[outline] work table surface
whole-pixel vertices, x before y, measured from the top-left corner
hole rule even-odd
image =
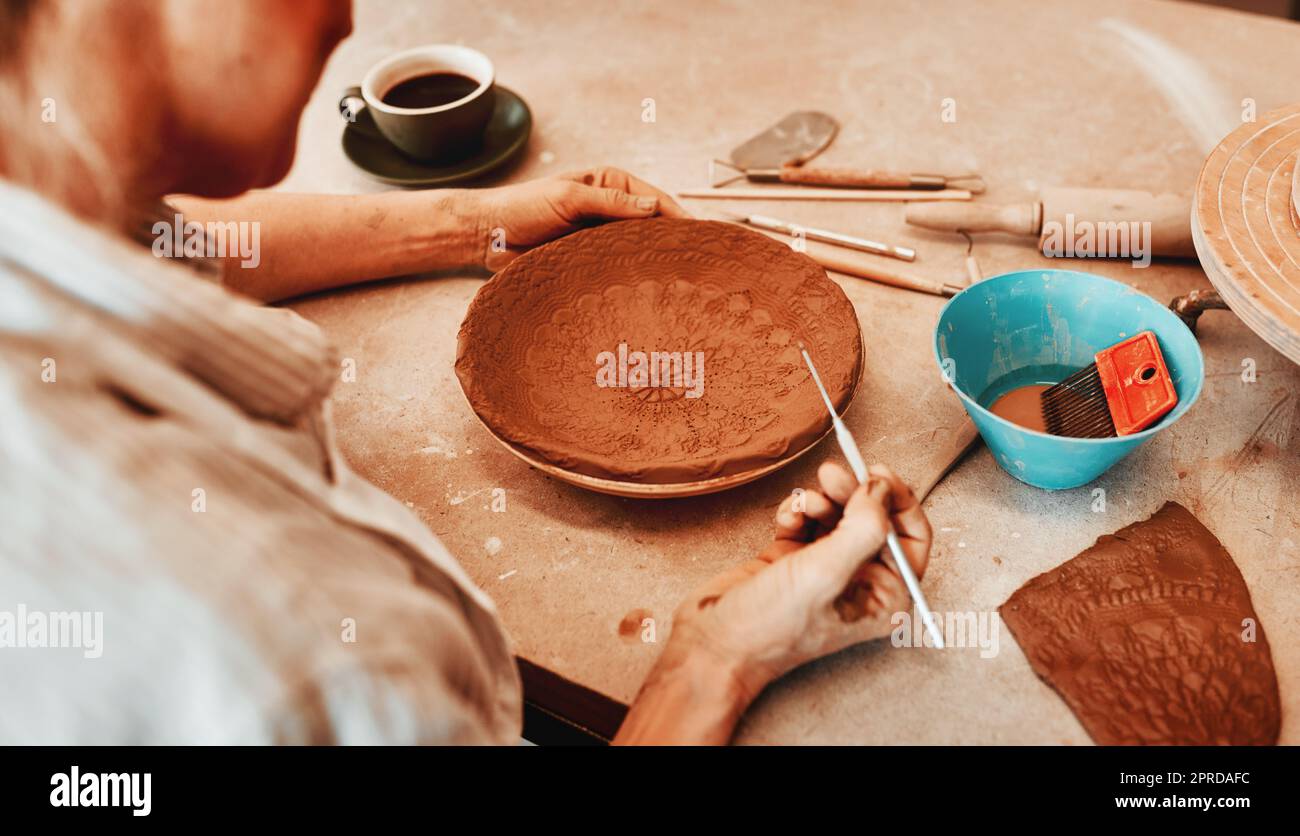
[[[535,132],[520,162],[496,182],[515,182],[597,164],[619,165],[671,191],[707,185],[707,163],[793,110],[822,109],[841,121],[842,131],[818,163],[932,171],[979,170],[991,184],[984,201],[1027,200],[1043,185],[1106,186],[1190,192],[1214,131],[1227,134],[1252,99],[1260,115],[1299,96],[1300,25],[1189,4],[1158,2],[851,2],[781,3],[385,2],[361,2],[354,34],[333,57],[305,115],[288,190],[357,193],[385,190],[351,166],[340,149],[337,96],[387,53],[424,43],[462,42],[493,58],[499,82],[521,93],[534,112]],[[334,390],[334,411],[342,450],[359,472],[413,508],[494,600],[523,660],[620,702],[631,702],[671,630],[671,613],[690,589],[764,546],[779,502],[795,487],[811,486],[820,461],[842,458],[831,439],[768,478],[721,494],[666,502],[613,498],[570,487],[526,466],[483,430],[460,393],[453,370],[458,326],[483,277],[440,276],[382,283],[300,301],[292,307],[319,324],[358,371]],[[1219,537],[1242,571],[1272,648],[1283,704],[1283,742],[1300,743],[1300,454],[1300,371],[1227,312],[1215,311],[1200,320],[1207,379],[1201,399],[1184,418],[1088,487],[1048,493],[1013,480],[980,445],[925,503],[936,537],[924,588],[936,612],[994,611],[1023,583],[1173,499],[1187,507]],[[897,649],[878,641],[806,666],[768,689],[747,714],[736,738],[743,743],[1089,743],[1064,701],[1036,677],[1008,630],[1001,630],[997,655],[983,659],[979,649]],[[932,330],[945,300],[833,274],[858,311],[866,345],[865,379],[846,419],[871,460],[917,478],[925,449],[959,424],[960,407],[942,383],[932,353]],[[915,272],[950,281],[963,275],[964,240],[905,226],[902,204],[750,203],[750,210],[918,248]],[[1197,263],[1045,259],[1030,240],[978,235],[973,249],[986,275],[1035,267],[1081,269],[1124,281],[1163,302],[1209,283]],[[1172,59],[1136,57],[1145,32],[1193,59],[1197,73],[1164,72],[1167,85],[1183,79],[1223,122],[1198,127],[1197,106],[1144,69]],[[695,201],[685,204],[702,218],[737,204]],[[656,643],[640,640],[644,617],[654,619]],[[642,117],[653,98],[654,122]]]

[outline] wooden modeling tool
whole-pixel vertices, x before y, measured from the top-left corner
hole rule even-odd
[[[785,187],[767,188],[740,188],[734,189],[718,188],[678,191],[680,197],[703,199],[801,200],[877,202],[927,201],[970,201],[973,194],[968,190],[958,189],[945,189],[936,191],[869,189],[836,189]]]
[[[944,647],[942,636],[936,625],[918,581],[902,548],[892,524],[887,521],[886,542],[896,570],[902,578],[936,648],[940,649]],[[800,343],[801,353],[832,419],[836,439],[859,484],[866,484],[869,478],[868,470],[853,436],[836,411],[827,393],[804,345]]]
[[[838,167],[820,167],[789,164],[768,168],[742,167],[715,158],[712,162],[710,173],[711,186],[718,188],[743,179],[753,182],[778,183],[835,188],[938,190],[950,188],[965,189],[977,194],[985,191],[986,185],[981,176],[974,173],[949,175]],[[717,175],[717,166],[729,169],[720,179]]]
[[[1042,392],[1042,412],[1047,431],[1054,435],[1079,438],[1101,438],[1129,435],[1146,429],[1174,408],[1179,399],[1153,331],[1143,331],[1095,354],[1095,362]]]
[[[962,285],[943,282],[884,268],[870,262],[866,257],[834,247],[825,246],[815,242],[807,245],[804,254],[827,270],[898,288],[945,297],[953,296],[965,289]]]
[[[916,259],[916,251],[912,248],[889,245],[871,240],[811,227],[806,227],[758,214],[736,214],[726,213],[732,220],[755,227],[792,236],[802,236],[807,239],[836,245],[911,262]]]
[[[810,245],[805,253],[825,269],[898,288],[944,297],[952,297],[964,289],[961,285],[939,281],[876,266],[863,258],[851,253],[835,253],[826,248],[814,249],[814,245]]]
[[[1098,239],[1105,239],[1112,229],[1118,231],[1117,224],[1150,223],[1149,232],[1141,231],[1141,241],[1132,241],[1132,227],[1124,227],[1124,240],[1132,251],[1139,243],[1154,256],[1195,257],[1190,221],[1192,206],[1189,196],[1176,194],[1158,194],[1133,190],[1071,188],[1051,188],[1042,190],[1039,201],[1014,204],[975,203],[965,206],[929,204],[907,206],[905,217],[908,223],[934,230],[956,232],[1003,232],[1015,235],[1038,236],[1040,248],[1054,231],[1075,240],[1083,229],[1082,224],[1090,225]]]

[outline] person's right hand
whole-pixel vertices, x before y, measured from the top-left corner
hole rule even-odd
[[[666,655],[702,654],[737,674],[750,700],[769,682],[800,664],[859,642],[890,635],[894,613],[910,611],[909,591],[893,567],[880,560],[889,519],[918,579],[926,569],[933,534],[914,492],[884,465],[872,465],[867,484],[859,486],[847,470],[828,462],[819,469],[820,491],[808,490],[784,500],[777,514],[775,540],[756,557],[711,580],[682,604],[675,616]]]

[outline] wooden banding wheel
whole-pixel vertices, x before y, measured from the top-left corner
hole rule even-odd
[[[1193,238],[1203,269],[1226,304],[1264,340],[1294,362],[1300,363],[1300,176],[1297,172],[1297,158],[1300,154],[1300,103],[1268,113],[1257,122],[1247,123],[1228,135],[1209,156],[1198,179],[1193,206]]]

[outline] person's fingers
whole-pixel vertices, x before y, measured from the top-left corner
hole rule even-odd
[[[827,460],[818,468],[818,480],[823,492],[833,501],[842,506],[846,505],[850,497],[858,486],[857,481],[849,471],[836,463]]]
[[[807,490],[802,493],[802,504],[805,517],[827,527],[833,527],[840,514],[840,508],[821,492],[812,490]]]
[[[792,495],[785,498],[779,506],[775,519],[775,539],[802,539],[807,523],[803,513],[796,505],[796,497]]]
[[[807,542],[812,540],[815,534],[812,523],[817,523],[828,527],[833,525],[838,513],[838,508],[828,499],[818,491],[802,490],[783,499],[776,516],[776,539],[786,539]]]
[[[657,201],[658,213],[666,217],[683,218],[693,217],[665,192],[619,168],[604,166],[565,174],[560,177],[585,185],[616,189],[635,196],[652,197]]]
[[[886,480],[870,476],[866,483],[856,487],[845,504],[843,516],[837,531],[844,530],[846,534],[852,533],[867,534],[883,538],[888,525],[887,513],[890,485]]]
[[[648,195],[635,195],[616,188],[590,186],[580,183],[565,184],[561,199],[561,213],[572,223],[585,218],[610,219],[645,218],[657,214],[659,207],[658,198]]]
[[[863,563],[878,553],[884,542],[887,523],[885,504],[889,486],[881,480],[872,479],[867,485],[859,487],[850,497],[839,522],[831,533],[808,546],[791,559],[798,562],[794,569],[806,577],[812,588],[829,600],[840,594]]]
[[[654,186],[632,175],[627,175],[630,181],[629,186],[626,190],[632,193],[653,195],[658,199],[660,215],[671,218],[692,219],[692,215],[676,202],[670,195]]]
[[[859,577],[871,590],[871,597],[882,609],[891,613],[896,610],[908,608],[909,596],[905,583],[891,568],[880,562],[872,562],[863,567]]]
[[[879,463],[868,468],[872,477],[884,480],[889,486],[888,502],[892,521],[902,546],[916,575],[922,576],[926,567],[932,540],[932,529],[914,492],[889,468]]]
[[[868,470],[871,475],[885,480],[890,487],[889,504],[891,515],[895,520],[900,537],[910,537],[921,540],[929,541],[931,534],[929,523],[922,510],[919,499],[911,488],[896,474],[884,464],[872,464]]]

